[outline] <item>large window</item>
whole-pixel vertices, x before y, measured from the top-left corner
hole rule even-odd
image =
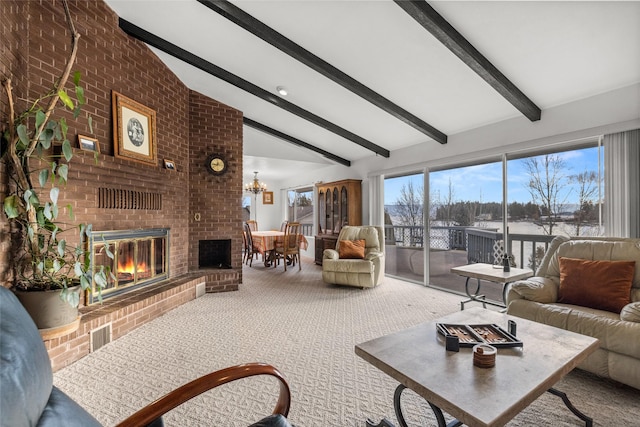
[[[309,236],[313,234],[314,213],[313,202],[314,188],[302,188],[300,189],[292,190],[288,191],[287,219],[291,221],[301,222],[302,234]]]
[[[603,179],[602,150],[595,141],[589,145],[562,151],[551,151],[514,155],[498,156],[471,164],[429,170],[428,179],[428,196],[425,197],[423,173],[385,178],[385,220],[387,236],[387,272],[391,275],[456,292],[464,292],[464,279],[450,273],[451,267],[477,262],[500,263],[505,252],[517,267],[536,268],[549,243],[556,235],[577,236],[598,236],[604,233],[602,223]],[[429,248],[428,257],[422,252],[425,247]],[[489,298],[500,296],[498,292]],[[427,279],[424,271],[430,272]]]
[[[243,195],[241,202],[242,204],[242,218],[243,222],[245,222],[251,219],[251,204],[252,204],[251,200],[251,196]]]
[[[556,235],[573,236],[600,236],[604,234],[602,222],[603,180],[601,173],[601,146],[585,148],[513,159],[507,161],[508,181],[508,225],[509,254],[517,266],[535,269],[539,264],[550,240]]]

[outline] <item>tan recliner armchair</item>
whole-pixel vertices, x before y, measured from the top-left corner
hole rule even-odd
[[[346,226],[341,229],[335,249],[326,249],[323,253],[323,280],[328,283],[361,287],[374,287],[382,283],[385,272],[384,239],[384,229],[379,226]],[[364,259],[341,259],[339,255],[340,242],[345,240],[354,241],[365,240]]]

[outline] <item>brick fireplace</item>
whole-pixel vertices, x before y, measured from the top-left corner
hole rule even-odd
[[[226,269],[231,268],[231,239],[218,239],[214,240],[199,240],[199,254],[198,258],[199,262],[199,268],[215,268]]]
[[[100,151],[98,155],[75,148],[70,164],[68,182],[60,196],[59,205],[72,205],[76,222],[90,223],[95,231],[167,229],[165,269],[154,281],[138,283],[127,292],[116,292],[102,303],[83,306],[81,326],[75,333],[45,340],[55,370],[67,365],[90,352],[92,332],[109,324],[109,339],[114,339],[204,292],[217,292],[237,290],[242,281],[242,209],[242,112],[185,87],[145,44],[126,35],[118,26],[118,17],[101,1],[70,1],[69,5],[76,27],[81,34],[79,51],[74,70],[80,70],[87,100],[86,107],[77,119],[67,114],[68,138],[75,144],[77,134],[89,135],[98,139]],[[49,89],[57,76],[59,64],[64,62],[70,38],[65,26],[62,5],[57,2],[24,2],[20,0],[0,1],[0,12],[6,25],[7,49],[0,57],[0,75],[12,77],[15,95],[30,99]],[[120,93],[156,111],[156,129],[157,165],[150,165],[114,156],[111,95],[113,90]],[[224,260],[229,268],[221,269],[199,263],[200,240],[229,242],[229,251]],[[231,166],[224,176],[214,176],[206,171],[205,160],[212,153],[224,154]],[[0,278],[4,286],[10,285],[11,274],[7,269],[8,250],[3,250],[0,262]],[[9,245],[6,219],[0,216],[0,247]],[[4,164],[0,164],[0,196],[8,182]],[[163,159],[171,159],[176,167],[172,170],[163,168]],[[8,105],[3,96],[0,107],[3,115]],[[25,24],[24,16],[29,16],[29,26]]]
[[[91,255],[91,267],[94,272],[104,269],[112,273],[107,276],[107,286],[101,291],[102,299],[111,298],[128,292],[135,289],[165,280],[169,277],[169,228],[153,229],[118,230],[108,231],[91,231],[88,241],[89,251]],[[95,282],[87,303],[99,303]]]

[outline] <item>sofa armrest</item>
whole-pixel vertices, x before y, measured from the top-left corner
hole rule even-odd
[[[339,260],[339,254],[336,250],[332,249],[325,249],[323,253],[323,259]]]
[[[534,276],[525,280],[516,281],[511,284],[507,296],[507,305],[511,300],[522,299],[542,303],[552,303],[557,302],[558,296],[558,289],[556,283],[552,280],[547,278]]]
[[[383,252],[377,251],[370,251],[365,257],[364,259],[367,260],[371,261],[371,260],[382,257],[384,255]]]
[[[635,301],[637,302],[632,302],[624,306],[620,314],[620,320],[640,323],[640,301]]]

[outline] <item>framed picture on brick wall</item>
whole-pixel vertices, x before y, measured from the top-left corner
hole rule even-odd
[[[114,138],[114,155],[118,157],[157,166],[157,150],[155,138],[156,120],[156,116],[155,111],[113,90],[112,95],[112,106],[114,121],[114,126],[113,130]]]
[[[78,144],[79,148],[83,150],[96,152],[100,152],[99,144],[97,139],[87,136],[78,134],[77,136],[78,140]]]

